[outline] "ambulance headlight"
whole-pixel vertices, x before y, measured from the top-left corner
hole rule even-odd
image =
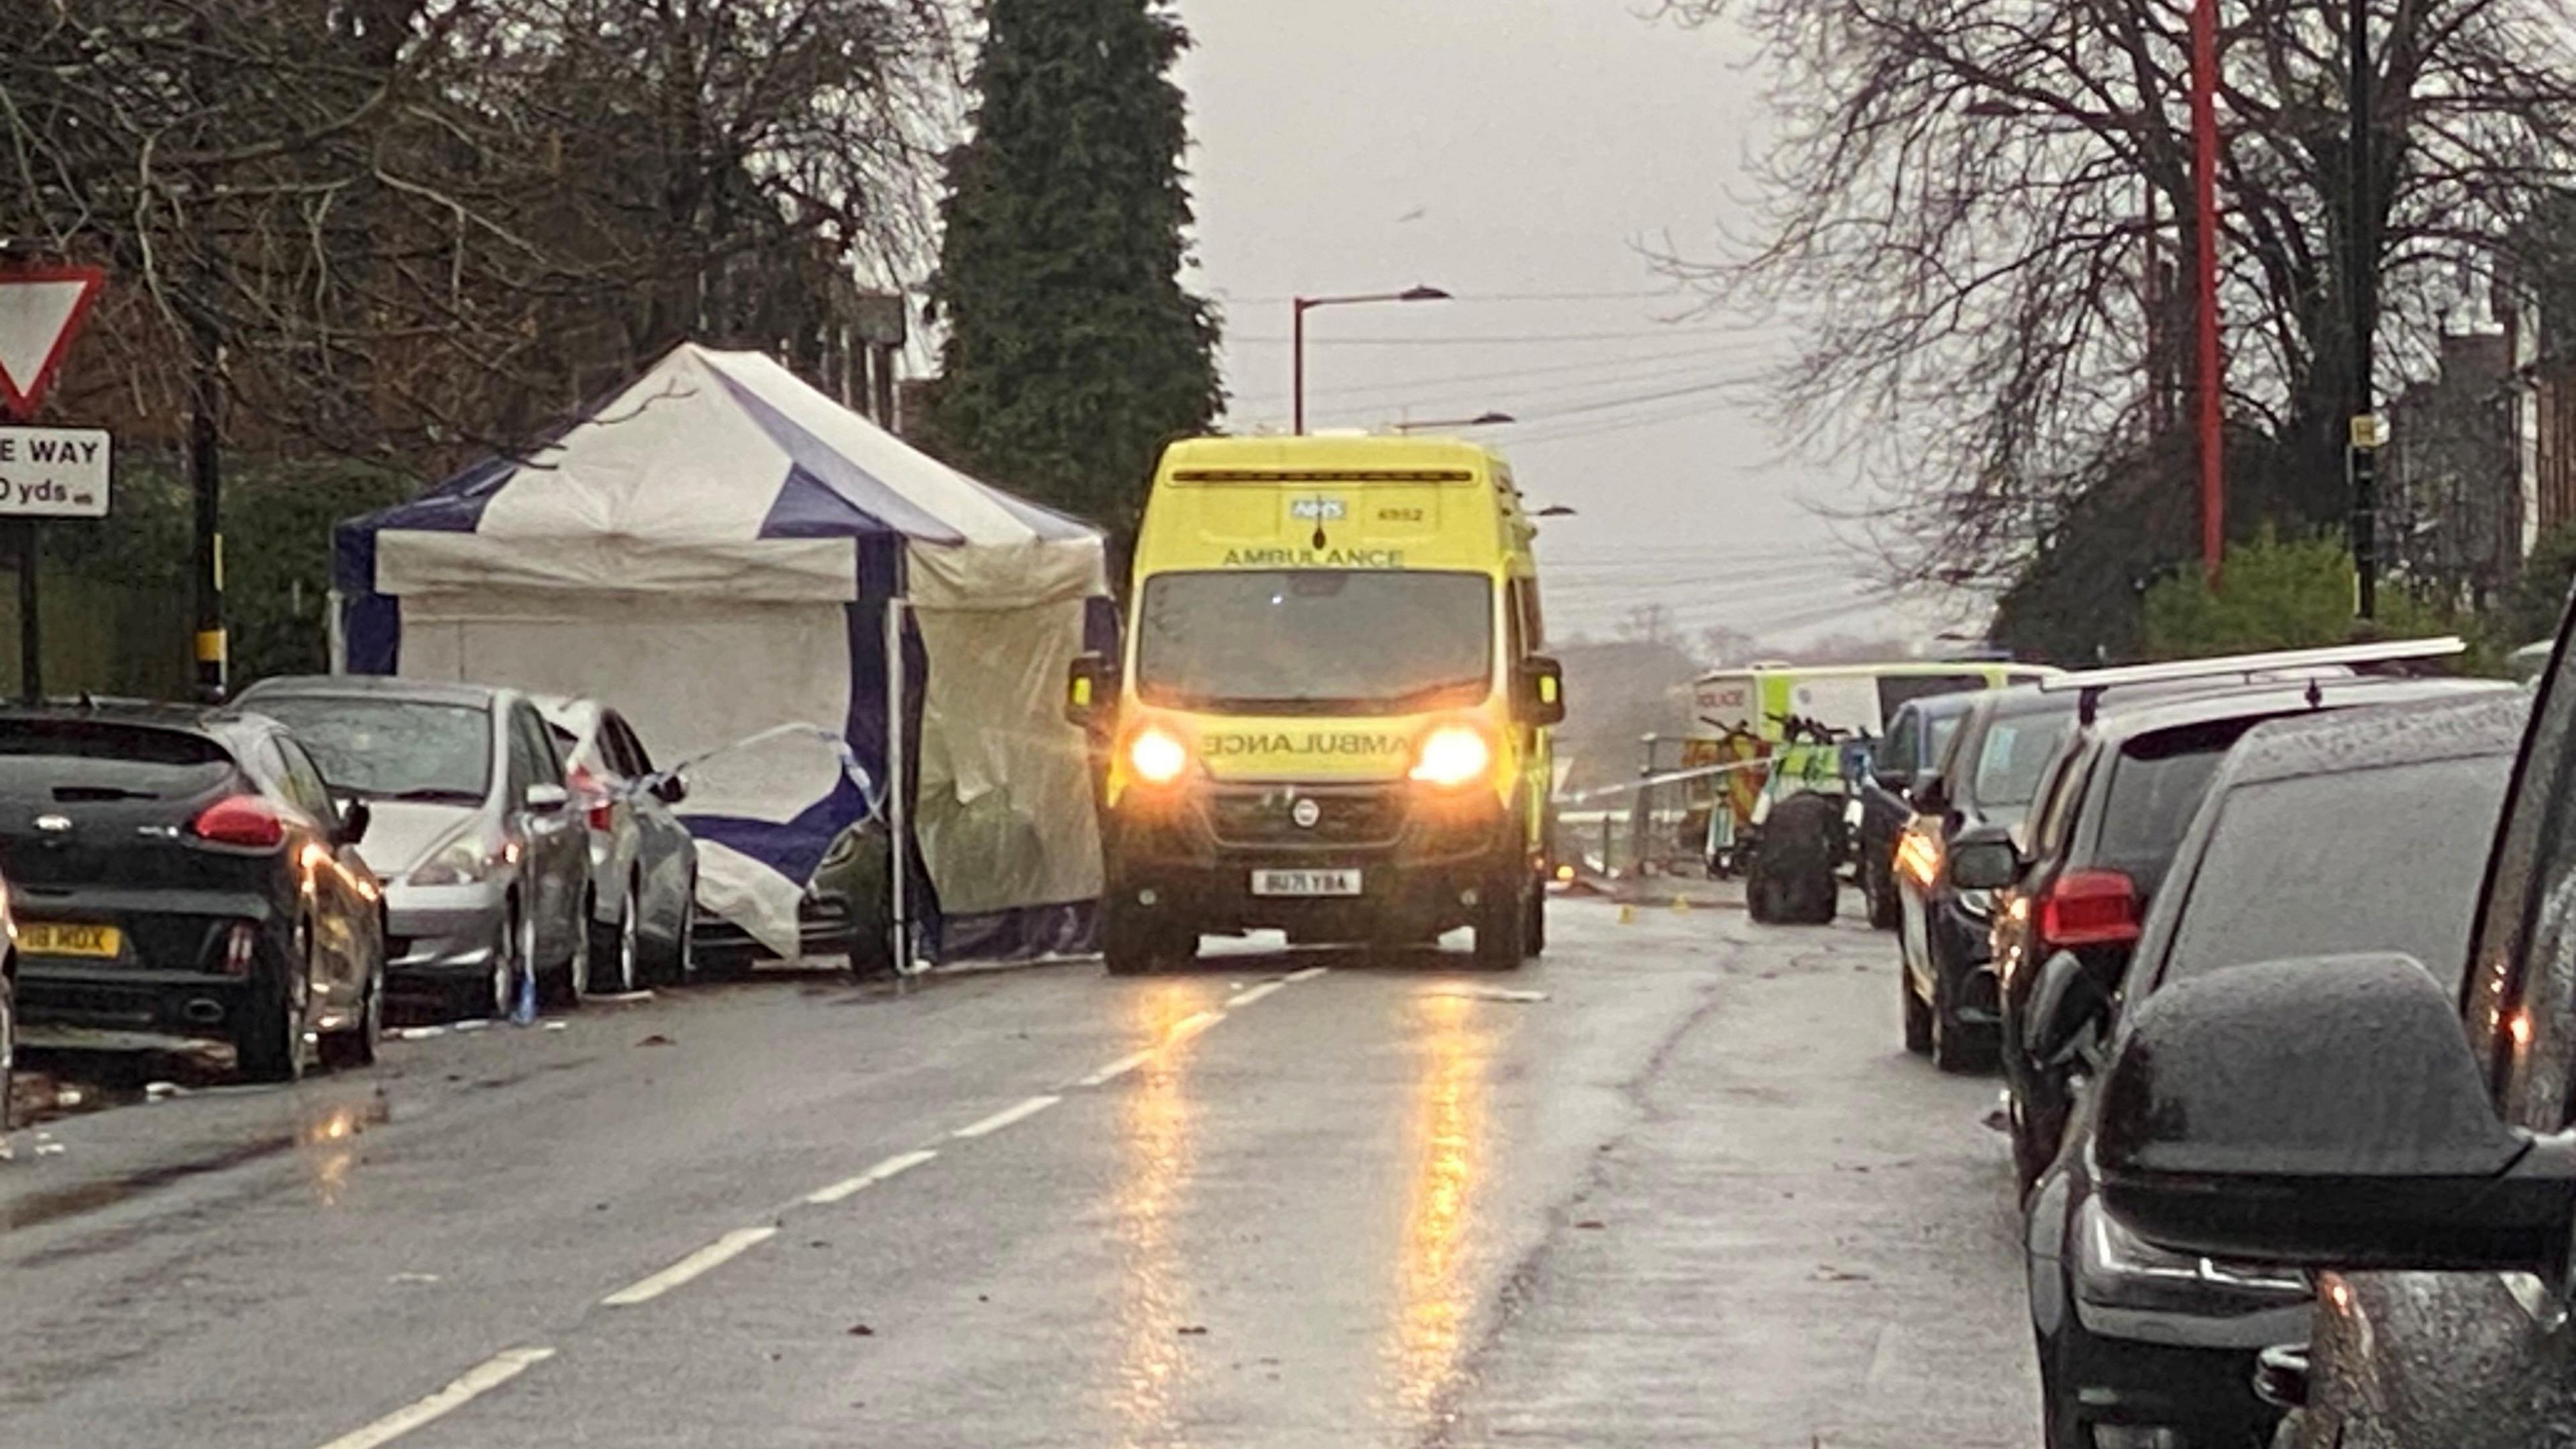
[[[1485,778],[1493,765],[1494,750],[1482,730],[1464,724],[1447,724],[1435,727],[1422,738],[1409,778],[1445,789],[1464,786]]]
[[[1138,730],[1127,745],[1127,762],[1139,779],[1151,785],[1168,785],[1179,779],[1188,768],[1190,757],[1188,749],[1178,736],[1163,726],[1150,724]]]

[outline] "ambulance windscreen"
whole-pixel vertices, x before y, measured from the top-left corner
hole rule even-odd
[[[1476,702],[1490,690],[1493,676],[1493,599],[1490,579],[1472,572],[1300,570],[1165,573],[1147,580],[1140,606],[1136,688],[1146,703],[1168,707],[1292,713],[1394,713]]]

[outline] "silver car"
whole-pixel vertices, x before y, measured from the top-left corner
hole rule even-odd
[[[572,806],[555,740],[529,697],[512,690],[387,678],[349,676],[277,678],[261,682],[239,696],[239,704],[286,723],[319,766],[336,797],[368,801],[372,819],[359,853],[385,883],[387,988],[400,996],[436,995],[463,1016],[507,1016],[528,974],[549,999],[570,1004],[589,988],[592,907],[589,838]]]
[[[670,810],[686,793],[678,777],[658,778],[646,748],[620,713],[594,700],[540,697],[535,701],[565,757],[567,785],[588,826],[592,902],[592,982],[599,990],[632,992],[651,981],[677,981],[688,973],[694,933],[697,852],[694,840]]]

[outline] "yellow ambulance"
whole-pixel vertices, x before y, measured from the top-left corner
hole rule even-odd
[[[1467,925],[1479,965],[1510,970],[1544,947],[1544,850],[1552,728],[1563,716],[1561,669],[1545,652],[1531,522],[1501,457],[1464,441],[1414,436],[1193,438],[1171,446],[1159,467],[1137,541],[1125,636],[1118,657],[1086,656],[1073,666],[1069,703],[1100,749],[1106,882],[1102,931],[1108,969],[1125,975],[1189,960],[1201,935],[1280,927],[1296,942],[1411,943]]]

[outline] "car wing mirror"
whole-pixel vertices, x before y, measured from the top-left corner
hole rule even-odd
[[[342,808],[340,818],[340,843],[353,846],[361,843],[372,824],[372,809],[364,799],[354,799]]]
[[[2245,965],[2174,984],[2129,1009],[2094,1094],[2093,1160],[2106,1207],[2141,1237],[2176,1250],[2226,1258],[2362,1270],[2563,1272],[2576,1219],[2576,1133],[2539,1138],[2498,1118],[2458,1017],[2453,993],[2407,956],[2374,954]]]
[[[1948,847],[1948,872],[1952,885],[1964,890],[1995,890],[2010,886],[2019,876],[2023,865],[2017,847],[2002,827],[1982,826],[1961,833]]]
[[[532,813],[542,815],[558,814],[565,810],[570,800],[569,792],[563,785],[539,782],[527,785],[523,798],[525,807]]]
[[[1105,728],[1113,712],[1120,692],[1116,662],[1099,652],[1085,652],[1072,660],[1068,670],[1065,716],[1068,723],[1095,732]]]
[[[2087,1030],[2109,1016],[2111,1000],[2074,952],[2058,951],[2043,963],[2023,1019],[2022,1047],[2028,1060],[2045,1067],[2064,1066]]]
[[[1534,655],[1522,660],[1516,675],[1516,708],[1523,721],[1536,727],[1550,727],[1561,723],[1566,716],[1562,664],[1552,657]]]
[[[677,773],[657,776],[650,785],[649,792],[654,798],[666,805],[678,805],[687,798],[688,790],[684,780]]]

